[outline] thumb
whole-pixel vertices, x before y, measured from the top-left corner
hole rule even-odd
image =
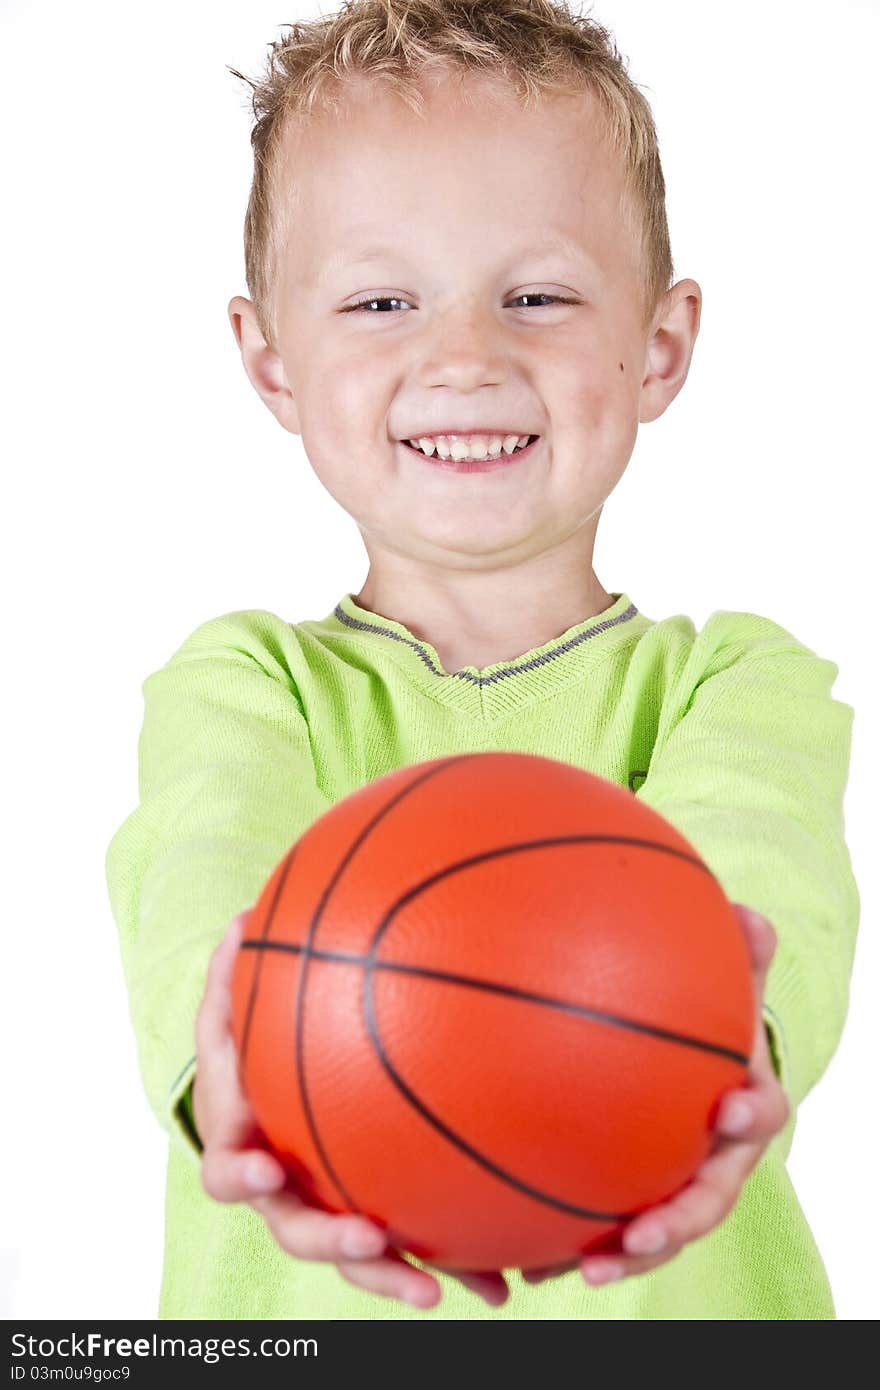
[[[753,971],[762,989],[777,947],[777,934],[771,922],[758,911],[740,903],[733,903],[734,907],[747,942]]]
[[[228,1043],[229,1019],[231,1015],[231,996],[232,978],[239,946],[250,910],[232,918],[208,962],[203,995],[195,1020],[195,1037],[197,1053],[211,1056]]]
[[[259,1133],[251,1107],[242,1089],[237,1052],[230,1026],[232,976],[241,939],[252,909],[234,916],[209,961],[205,992],[197,1019],[197,1080],[209,1098],[207,1102],[212,1121],[202,1154],[201,1175],[204,1190],[217,1200],[225,1202],[245,1201],[257,1194],[279,1191],[286,1179],[285,1169],[259,1139]]]

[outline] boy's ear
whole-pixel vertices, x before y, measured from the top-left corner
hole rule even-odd
[[[692,279],[685,279],[675,284],[666,294],[657,311],[646,346],[645,372],[641,388],[639,422],[649,422],[660,416],[678,393],[686,380],[700,323],[702,296],[700,286]]]
[[[246,374],[257,393],[285,429],[294,434],[301,433],[296,405],[281,357],[267,343],[260,328],[252,301],[238,294],[230,300],[227,311],[236,341],[240,349]]]

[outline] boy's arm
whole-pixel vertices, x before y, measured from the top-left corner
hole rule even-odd
[[[847,1011],[850,974],[861,905],[844,836],[843,800],[848,774],[854,708],[830,696],[839,667],[821,658],[769,619],[746,613],[716,612],[706,621],[664,706],[647,777],[636,794],[678,828],[703,858],[730,899],[757,910],[771,922],[779,938],[765,993],[764,1018],[773,1061],[792,1107],[786,1151],[797,1106],[821,1076],[837,1046]]]
[[[211,620],[193,633],[165,666],[143,681],[144,717],[138,747],[140,804],[116,831],[105,856],[107,886],[116,923],[142,1077],[151,1109],[175,1141],[197,1162],[203,1149],[192,1116],[190,1095],[195,1063],[194,1024],[210,956],[235,914],[254,905],[270,875],[291,844],[332,803],[317,785],[306,720],[296,686],[275,636],[271,615],[237,613]]]

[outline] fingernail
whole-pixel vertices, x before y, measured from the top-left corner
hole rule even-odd
[[[378,1257],[386,1247],[386,1239],[378,1230],[357,1227],[345,1230],[341,1239],[341,1248],[344,1255],[351,1258],[359,1258]]]
[[[629,1252],[639,1254],[652,1254],[657,1253],[665,1246],[667,1238],[664,1230],[657,1226],[645,1226],[626,1233],[624,1237],[624,1243]]]
[[[584,1276],[591,1285],[600,1285],[616,1281],[623,1276],[623,1266],[618,1262],[606,1261],[589,1265],[584,1269]]]
[[[723,1130],[732,1133],[739,1133],[747,1129],[752,1124],[752,1113],[751,1108],[745,1101],[738,1099],[733,1099],[725,1110],[722,1123]]]

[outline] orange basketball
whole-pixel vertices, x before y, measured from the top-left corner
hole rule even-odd
[[[310,1201],[328,1211],[362,1213],[384,1228],[393,1244],[437,1266],[477,1269],[527,1268],[567,1261],[612,1235],[636,1213],[676,1192],[712,1149],[711,1127],[722,1092],[745,1082],[755,1020],[749,952],[734,910],[714,876],[685,838],[631,792],[565,762],[527,754],[492,752],[435,758],[383,775],[339,801],[309,827],[278,864],[250,916],[233,976],[233,1024],[244,1088],[269,1143]]]

